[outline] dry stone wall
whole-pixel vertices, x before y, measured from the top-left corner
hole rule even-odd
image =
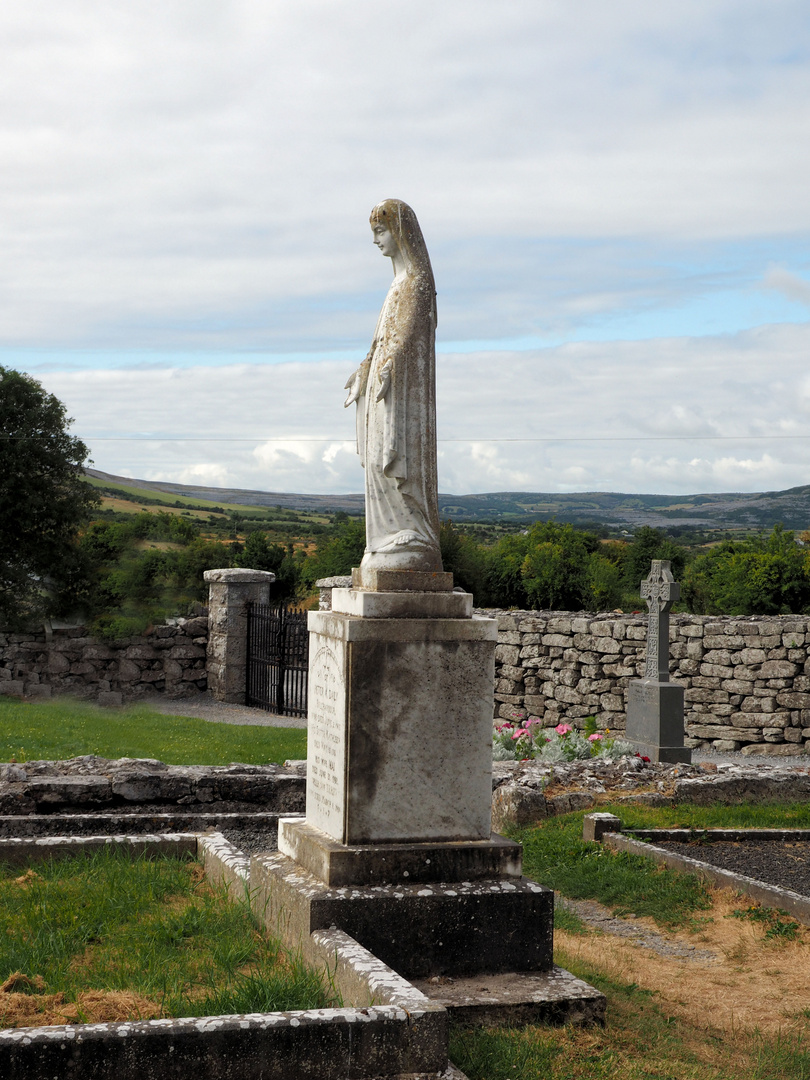
[[[719,617],[673,614],[670,627],[670,678],[685,687],[685,733],[687,746],[772,754],[794,754],[810,742],[810,618],[803,616],[749,617]],[[647,621],[645,616],[553,612],[481,611],[498,619],[499,631],[496,655],[495,717],[510,719],[538,718],[547,728],[563,721],[581,727],[584,717],[594,715],[601,729],[624,730],[628,682],[643,676]]]
[[[115,705],[149,694],[163,693],[170,697],[185,697],[204,691],[207,685],[206,660],[208,621],[205,616],[186,620],[178,620],[177,625],[161,625],[145,635],[107,644],[90,637],[86,628],[55,629],[50,631],[16,633],[0,631],[0,694],[48,697],[64,693],[97,700],[100,704]]]

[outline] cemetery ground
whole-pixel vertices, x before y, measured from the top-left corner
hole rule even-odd
[[[783,915],[754,907],[743,897],[705,887],[693,877],[659,869],[646,860],[582,841],[582,812],[553,818],[511,834],[525,845],[525,874],[558,891],[554,961],[606,994],[608,1003],[606,1028],[457,1029],[451,1039],[451,1058],[471,1080],[520,1080],[542,1076],[551,1080],[792,1080],[810,1080],[810,931]],[[170,881],[186,877],[187,899],[173,886],[147,885],[146,891],[172,898],[160,902],[169,921],[157,933],[152,915],[144,916],[152,937],[144,959],[123,965],[114,959],[114,946],[124,957],[142,947],[126,939],[116,947],[99,921],[71,960],[14,958],[0,982],[19,971],[31,982],[7,985],[1,993],[31,1000],[53,993],[78,1003],[53,1002],[52,1023],[121,1018],[176,1002],[175,1015],[285,1008],[268,995],[251,1006],[250,999],[225,996],[243,988],[260,962],[244,958],[245,941],[258,950],[255,956],[272,961],[273,945],[256,945],[256,932],[245,912],[225,903],[219,916],[231,929],[204,922],[217,900],[192,862],[168,870]],[[305,756],[305,731],[293,729],[249,728],[164,717],[150,709],[106,710],[70,701],[26,702],[0,702],[0,761],[22,752],[27,759],[71,757],[84,753],[153,757],[179,764],[199,764],[205,746],[205,763],[281,761]],[[618,814],[626,827],[810,827],[810,804],[654,807],[606,802],[598,807]],[[148,983],[149,973],[163,972],[178,952],[204,977],[192,994],[194,1009],[182,1003],[182,990]],[[48,864],[16,869],[6,877],[23,898],[44,887]],[[198,1006],[212,990],[213,963],[196,952],[200,933],[223,958],[222,997]],[[60,989],[53,968],[86,978],[92,958],[108,982]],[[103,891],[117,913],[122,896],[139,892],[119,877]],[[120,978],[121,967],[145,973],[146,984]],[[40,918],[41,945],[54,952],[51,934]],[[17,948],[22,933],[0,933]],[[9,908],[6,887],[0,886],[0,908]],[[285,978],[295,966],[285,959],[281,965]]]
[[[504,1080],[542,1076],[551,1080],[760,1080],[805,1080],[810,1077],[810,1010],[806,991],[810,981],[810,931],[783,913],[760,907],[732,891],[709,888],[693,877],[662,870],[638,856],[612,855],[599,845],[582,842],[582,812],[510,833],[524,844],[524,870],[528,876],[559,891],[555,924],[555,962],[601,990],[608,999],[605,1029],[531,1027],[520,1030],[458,1031],[451,1041],[451,1059],[473,1080]],[[625,803],[599,807],[621,815],[625,828],[806,827],[810,824],[808,804],[722,807],[632,807]]]
[[[225,887],[213,887],[206,879],[202,865],[189,859],[133,857],[128,851],[110,847],[89,855],[55,858],[25,868],[7,863],[0,866],[0,1028],[315,1008],[330,1003],[329,990],[320,977],[283,951],[258,925],[244,898],[229,896]]]

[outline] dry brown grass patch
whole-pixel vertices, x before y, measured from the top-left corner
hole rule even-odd
[[[713,951],[715,960],[678,960],[609,934],[575,935],[556,929],[555,940],[564,967],[567,958],[580,958],[614,978],[653,992],[662,1008],[703,1032],[719,1030],[727,1034],[743,1031],[771,1034],[796,1028],[807,1029],[808,987],[810,983],[810,955],[808,931],[802,930],[796,940],[775,942],[765,938],[762,926],[732,916],[732,912],[748,903],[726,890],[712,890],[712,914],[697,933],[665,933],[647,918],[633,921],[659,933],[663,938]]]
[[[90,990],[77,994],[75,1002],[67,1001],[63,993],[49,994],[36,994],[17,992],[7,992],[0,995],[0,1026],[9,1028],[142,1020],[155,1018],[161,1015],[160,1006],[147,998],[133,992]]]

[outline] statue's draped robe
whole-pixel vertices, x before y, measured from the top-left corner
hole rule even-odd
[[[357,445],[365,471],[367,552],[413,552],[421,570],[441,569],[437,488],[435,398],[435,307],[432,280],[417,274],[392,283],[380,315],[372,347],[359,372],[363,389],[357,403]],[[380,375],[386,365],[390,365],[390,384],[383,400],[376,400],[383,383]]]

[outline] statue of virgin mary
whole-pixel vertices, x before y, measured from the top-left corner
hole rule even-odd
[[[394,278],[384,302],[368,356],[345,385],[349,392],[345,405],[357,402],[357,449],[365,471],[366,547],[360,570],[377,570],[440,571],[435,404],[435,350],[436,310],[434,278],[427,249],[415,213],[406,203],[391,198],[376,205],[370,215],[373,241],[384,255],[392,259]]]

